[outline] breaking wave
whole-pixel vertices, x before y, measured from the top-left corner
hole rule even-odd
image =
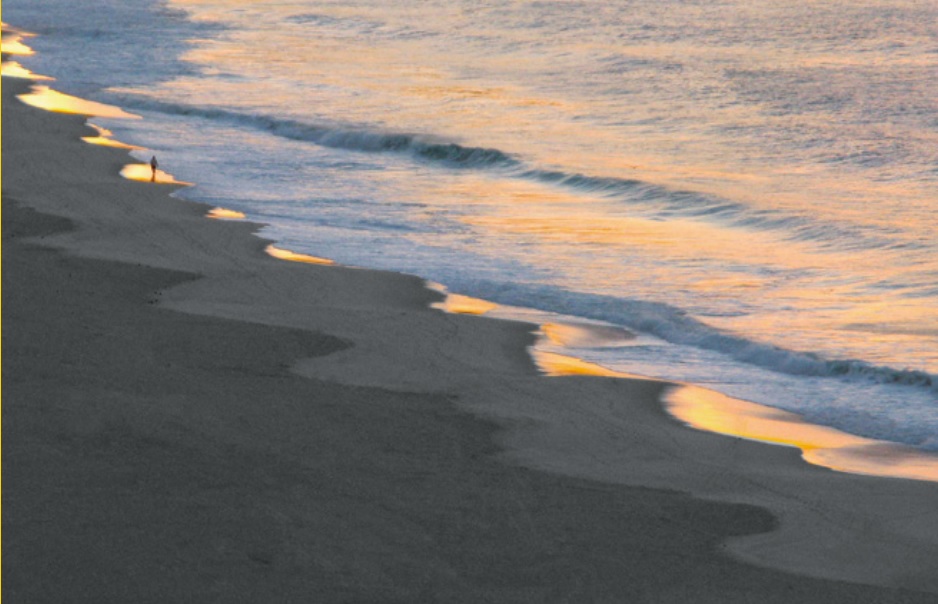
[[[404,133],[389,133],[308,123],[300,121],[239,112],[218,108],[205,108],[133,97],[122,98],[123,104],[132,107],[171,115],[188,116],[224,122],[238,126],[254,128],[286,139],[309,142],[326,147],[363,152],[386,153],[406,153],[422,160],[445,163],[450,167],[481,168],[497,166],[508,167],[519,164],[518,160],[497,149],[464,146],[456,143],[438,141],[423,135]]]
[[[938,376],[924,371],[881,366],[857,359],[827,359],[813,353],[790,350],[717,329],[672,306],[662,303],[627,299],[555,289],[547,286],[520,286],[490,283],[473,283],[472,288],[474,294],[504,304],[536,307],[541,310],[605,321],[660,338],[671,343],[714,351],[725,355],[737,361],[764,368],[775,372],[794,376],[839,378],[926,388],[938,395]]]
[[[822,249],[849,251],[864,249],[926,248],[895,239],[888,231],[868,224],[821,221],[816,217],[789,211],[755,208],[743,203],[695,191],[679,190],[635,179],[597,176],[533,167],[514,155],[498,149],[464,145],[421,134],[385,132],[364,128],[306,122],[216,108],[200,107],[139,97],[135,95],[119,95],[122,106],[134,109],[224,122],[237,126],[255,129],[290,140],[303,141],[326,147],[357,152],[405,154],[419,160],[455,169],[496,169],[504,176],[532,181],[605,198],[613,202],[626,204],[635,211],[656,218],[684,218],[716,221],[734,228],[777,232],[786,240],[810,242]]]

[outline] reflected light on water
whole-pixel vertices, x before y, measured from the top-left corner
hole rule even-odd
[[[847,434],[832,428],[810,424],[795,414],[733,398],[711,390],[694,386],[675,386],[664,396],[668,412],[683,422],[697,429],[759,441],[801,448],[803,458],[810,463],[844,472],[889,477],[897,477],[938,482],[938,457],[912,448]]]
[[[10,55],[27,56],[33,55],[34,51],[28,46],[22,42],[22,35],[15,34],[9,35],[4,34],[0,46],[2,46],[2,53]]]
[[[332,265],[335,263],[332,260],[294,252],[285,249],[279,248],[271,244],[264,250],[270,255],[279,259],[310,264],[327,265]]]
[[[678,420],[696,429],[768,443],[801,448],[804,461],[840,472],[938,482],[938,456],[902,445],[851,435],[832,428],[808,423],[796,414],[734,398],[698,386],[676,385],[666,391],[663,401],[668,412]],[[534,349],[533,356],[540,370],[548,376],[586,375],[603,377],[649,379],[616,371],[570,356]]]
[[[125,165],[120,172],[121,176],[130,180],[145,182],[154,182],[158,184],[168,184],[190,186],[193,184],[191,183],[176,180],[171,174],[157,168],[155,178],[153,178],[153,172],[149,164],[134,164]]]
[[[548,376],[555,376],[586,375],[604,377],[627,378],[637,378],[639,377],[608,369],[600,365],[585,361],[576,357],[535,349],[532,353],[539,369]]]
[[[55,79],[51,77],[34,73],[24,67],[19,63],[15,61],[5,61],[0,66],[0,75],[7,77],[11,77],[23,79],[50,81]]]
[[[90,136],[82,137],[82,140],[88,143],[103,146],[133,150],[139,150],[144,148],[125,143],[112,138],[113,132],[91,123],[87,124],[99,132],[98,136]]]
[[[41,84],[32,87],[32,92],[20,95],[17,97],[26,104],[50,111],[99,117],[133,119],[142,119],[139,115],[129,113],[115,106],[86,100],[59,92]]]
[[[459,314],[482,315],[498,308],[497,304],[481,299],[458,294],[446,293],[446,298],[440,302],[433,303],[431,307],[451,313]]]
[[[434,282],[429,282],[425,285],[430,289],[440,293],[444,296],[444,300],[430,304],[432,308],[455,314],[481,315],[489,313],[498,309],[500,305],[486,300],[449,292],[445,285]]]
[[[207,218],[229,220],[241,220],[246,218],[245,214],[241,212],[220,207],[215,207],[206,214]]]
[[[541,326],[541,331],[550,342],[560,346],[582,348],[586,347],[599,348],[621,345],[635,338],[634,334],[621,327],[599,325],[564,323],[546,323]]]

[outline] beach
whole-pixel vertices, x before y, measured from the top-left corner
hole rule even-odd
[[[273,258],[249,222],[208,219],[211,207],[168,197],[174,186],[123,179],[118,174],[131,160],[124,150],[86,144],[80,138],[96,134],[81,117],[49,113],[18,102],[29,83],[3,78],[3,128],[4,442],[5,595],[16,601],[525,602],[934,602],[938,595],[938,483],[841,474],[804,463],[797,451],[685,428],[665,413],[660,399],[669,384],[652,380],[540,375],[528,352],[538,326],[442,312],[430,306],[442,298],[418,278],[399,274]]]

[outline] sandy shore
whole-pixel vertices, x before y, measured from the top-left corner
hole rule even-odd
[[[934,602],[938,596],[938,484],[843,475],[804,464],[796,451],[690,430],[667,418],[658,400],[665,384],[639,380],[538,376],[525,349],[532,341],[531,326],[441,312],[428,306],[440,297],[410,276],[274,259],[248,223],[205,219],[208,208],[169,197],[170,187],[121,179],[127,151],[85,144],[79,137],[96,134],[78,116],[61,116],[23,105],[14,98],[28,83],[4,77],[3,88],[3,453],[4,595],[17,602],[311,601],[316,602]]]

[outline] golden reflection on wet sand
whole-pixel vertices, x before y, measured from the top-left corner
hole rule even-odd
[[[664,397],[665,408],[673,417],[696,429],[768,443],[801,448],[803,460],[812,464],[847,473],[921,480],[938,482],[938,456],[906,446],[851,435],[832,428],[811,424],[793,413],[733,398],[702,387],[678,384],[669,389]],[[639,378],[570,356],[536,350],[532,353],[541,371],[549,376],[584,375],[619,378]]]
[[[440,302],[433,303],[431,307],[445,311],[450,313],[459,314],[482,315],[498,308],[497,304],[485,300],[462,295],[444,292],[447,298]]]
[[[207,218],[229,220],[241,220],[246,218],[245,214],[241,212],[220,207],[215,207],[206,214]]]
[[[600,348],[621,345],[635,338],[634,334],[621,327],[578,323],[543,323],[540,329],[544,336],[551,342],[559,346],[572,347],[583,347]]]
[[[139,164],[135,163],[126,165],[120,172],[121,176],[130,180],[134,180],[144,182],[154,182],[158,184],[168,184],[190,186],[193,184],[191,183],[176,180],[171,174],[157,168],[155,178],[153,178],[153,172],[149,164]]]
[[[5,31],[0,45],[3,54],[22,56],[29,56],[34,54],[34,51],[28,46],[22,42],[23,35],[19,34],[13,34],[7,35]]]
[[[683,385],[672,388],[664,398],[668,411],[683,422],[698,429],[755,440],[801,448],[804,459],[810,463],[836,470],[852,473],[933,481],[938,481],[938,457],[906,446],[850,435],[835,429],[808,423],[796,414],[732,398],[717,392],[700,387]]]
[[[86,100],[59,92],[43,85],[32,86],[32,92],[20,95],[17,97],[26,104],[50,111],[99,117],[133,119],[141,119],[141,116],[127,112],[115,106]]]
[[[553,376],[586,375],[604,377],[627,378],[634,378],[639,377],[608,369],[599,365],[571,356],[535,349],[532,354],[538,367],[545,375]]]
[[[23,79],[28,79],[38,81],[51,81],[55,79],[51,77],[34,73],[24,67],[19,63],[15,61],[4,61],[0,66],[0,75],[7,77],[11,77]]]
[[[296,253],[285,249],[279,248],[271,244],[265,250],[268,254],[276,258],[296,262],[324,265],[333,265],[334,261],[327,259],[304,254]]]
[[[97,130],[99,134],[96,136],[90,136],[82,137],[82,140],[88,143],[102,146],[106,146],[131,150],[141,150],[143,147],[127,144],[112,138],[113,133],[109,130],[94,124],[88,123],[87,125]]]

